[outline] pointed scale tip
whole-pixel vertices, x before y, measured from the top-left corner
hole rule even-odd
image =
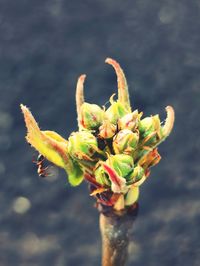
[[[20,104],[20,107],[24,116],[25,123],[27,127],[27,129],[29,128],[29,124],[37,124],[30,111],[27,106],[26,106],[22,104]]]
[[[20,103],[20,107],[22,111],[23,113],[27,108],[25,105],[21,104]]]
[[[29,143],[33,146],[34,146],[31,142],[33,134],[33,132],[40,134],[40,130],[38,125],[31,112],[28,107],[22,104],[20,104],[21,109],[23,114],[25,123],[27,128],[27,134],[26,138]]]
[[[20,104],[20,107],[24,116],[24,118],[26,125],[28,124],[26,123],[33,122],[34,119],[29,109],[26,105]]]

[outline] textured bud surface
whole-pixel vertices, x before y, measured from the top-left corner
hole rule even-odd
[[[119,154],[117,155],[113,155],[108,158],[106,162],[106,163],[116,171],[118,175],[123,177],[126,178],[129,174],[133,172],[134,166],[133,158],[131,156],[123,154]]]
[[[135,110],[133,113],[129,113],[124,116],[118,120],[118,126],[119,130],[122,129],[127,129],[132,130],[136,129],[138,125],[138,121],[140,117],[139,113],[138,115],[138,110]]]
[[[97,141],[95,137],[90,132],[84,131],[80,131],[82,132],[78,132],[72,133],[70,137],[69,138],[68,147],[68,151],[71,156],[75,159],[82,160],[86,160],[91,158],[95,152],[95,148],[97,148]]]
[[[117,127],[116,125],[112,124],[109,120],[105,120],[101,126],[99,128],[99,136],[104,139],[108,139],[113,137],[115,134]]]
[[[80,123],[84,129],[92,130],[93,129],[97,129],[102,123],[104,119],[104,112],[99,106],[95,104],[83,103],[80,110]]]
[[[139,136],[138,133],[132,131],[128,129],[122,129],[124,130],[120,130],[116,135],[113,140],[113,148],[115,153],[118,154],[123,153],[131,155],[135,150],[137,146],[139,140]]]
[[[106,110],[106,115],[110,122],[114,124],[117,124],[119,118],[121,118],[129,112],[127,110],[123,104],[118,101],[117,102],[113,102],[110,107]]]

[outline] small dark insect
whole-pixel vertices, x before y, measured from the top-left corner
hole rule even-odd
[[[49,167],[44,165],[45,157],[43,155],[39,154],[36,161],[33,161],[36,165],[38,167],[37,172],[40,177],[44,178],[48,176],[49,176],[49,175],[48,171],[47,171]]]

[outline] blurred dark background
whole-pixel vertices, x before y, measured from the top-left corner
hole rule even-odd
[[[196,0],[175,1],[171,0],[159,1],[138,0],[134,1],[104,0],[100,1],[36,0],[0,0],[0,223],[0,266],[73,266],[85,266],[100,265],[101,247],[98,225],[98,214],[94,206],[94,200],[89,197],[86,183],[77,188],[71,188],[67,183],[67,178],[63,170],[55,170],[54,177],[42,181],[37,175],[32,159],[35,153],[24,140],[25,128],[19,104],[23,103],[30,107],[42,129],[54,130],[66,138],[77,128],[75,102],[75,90],[77,78],[82,73],[87,73],[87,80],[85,85],[87,101],[103,105],[116,90],[116,77],[112,68],[104,63],[105,58],[109,56],[119,61],[125,72],[128,80],[133,108],[144,111],[145,116],[158,113],[165,119],[165,106],[172,105],[176,112],[176,123],[172,134],[161,146],[159,150],[163,158],[158,166],[152,170],[151,177],[141,188],[140,201],[140,212],[132,231],[129,265],[140,266],[199,265],[200,257],[200,204],[199,197],[200,183],[199,178],[200,166],[199,161],[200,153],[199,124],[200,86],[200,33],[200,2]]]

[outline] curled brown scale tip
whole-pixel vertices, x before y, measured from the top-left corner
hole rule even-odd
[[[123,71],[118,62],[110,58],[106,58],[105,62],[113,66],[113,67],[115,71],[117,76],[118,90],[118,100],[123,104],[130,110],[131,109],[130,104],[129,96],[128,87],[125,75]]]
[[[167,113],[167,115],[165,123],[163,127],[163,135],[166,137],[170,134],[173,128],[175,118],[175,114],[174,110],[172,106],[167,106],[165,109]]]

